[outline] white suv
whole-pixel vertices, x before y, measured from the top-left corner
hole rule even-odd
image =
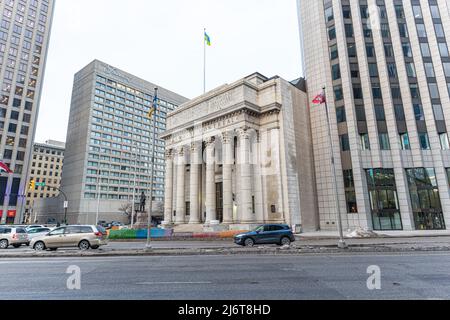
[[[0,226],[0,249],[7,249],[11,244],[14,248],[18,248],[24,245],[29,245],[29,238],[25,228],[19,227],[12,227]]]

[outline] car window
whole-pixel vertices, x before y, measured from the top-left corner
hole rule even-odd
[[[64,232],[66,228],[58,228],[60,229],[56,229],[49,234],[51,235],[62,235]]]
[[[81,228],[80,233],[92,233],[94,232],[92,228],[93,227],[86,226],[84,226],[80,228],[80,230]]]
[[[52,231],[48,228],[41,228],[39,232],[49,232]]]
[[[286,229],[282,226],[272,226],[273,230],[272,228],[273,231],[279,231],[284,230]]]
[[[82,233],[80,229],[81,229],[81,227],[75,226],[70,226],[66,228],[65,234],[77,234]]]
[[[261,232],[264,231],[264,226],[260,226],[258,227],[253,231],[257,232]]]
[[[23,228],[17,228],[16,231],[17,234],[26,234],[27,233],[25,229]]]
[[[272,231],[272,226],[264,226],[264,232],[267,232]]]
[[[32,229],[28,231],[29,234],[33,234],[38,232],[38,229]]]

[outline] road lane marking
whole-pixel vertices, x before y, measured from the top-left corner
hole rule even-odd
[[[202,282],[146,282],[136,283],[139,285],[181,285],[179,284],[186,285],[190,285],[195,284],[193,285],[208,284],[212,284],[212,282],[209,282],[206,281]]]

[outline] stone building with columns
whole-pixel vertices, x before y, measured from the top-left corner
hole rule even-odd
[[[164,226],[189,224],[211,226],[226,229],[247,229],[259,223],[283,223],[299,226],[304,230],[317,230],[319,221],[316,196],[310,120],[305,84],[302,79],[292,83],[278,77],[268,78],[258,72],[231,84],[222,86],[182,105],[176,110],[168,115],[166,132],[160,136],[166,143],[165,205]]]

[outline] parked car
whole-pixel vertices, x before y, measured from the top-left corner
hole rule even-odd
[[[0,249],[7,249],[11,244],[14,248],[18,248],[29,243],[29,240],[28,235],[25,229],[26,228],[10,227],[0,227]]]
[[[98,249],[100,246],[107,245],[107,232],[102,226],[82,225],[71,225],[57,228],[45,235],[32,239],[29,246],[37,251],[42,251],[47,249],[52,250],[57,250],[58,248],[77,247],[81,250]]]
[[[46,226],[42,225],[28,225],[30,226],[26,226],[25,228],[27,232],[33,229],[38,228],[43,228]]]
[[[252,247],[256,244],[266,244],[289,245],[296,240],[292,231],[288,225],[271,224],[269,225],[262,225],[258,227],[254,230],[247,233],[239,234],[235,236],[234,241],[237,244],[243,246]]]
[[[29,230],[27,230],[28,236],[30,241],[35,238],[38,237],[47,235],[47,234],[53,230],[52,228],[44,227],[40,227],[38,228],[33,228]],[[28,244],[29,246],[29,243]]]

